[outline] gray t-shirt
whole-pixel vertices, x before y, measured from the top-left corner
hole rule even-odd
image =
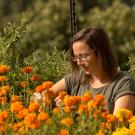
[[[75,79],[71,74],[64,76],[67,90],[67,93],[70,95],[83,95],[85,91],[90,91],[92,94],[94,96],[98,94],[100,94],[104,95],[106,102],[106,106],[107,108],[110,112],[111,113],[113,112],[114,102],[120,97],[126,94],[130,94],[135,95],[135,81],[132,77],[125,73],[121,71],[112,79],[112,81],[106,85],[99,88],[93,88],[89,85],[91,84],[85,84],[81,83],[81,79],[82,73],[80,72]],[[134,100],[133,102],[135,102]]]

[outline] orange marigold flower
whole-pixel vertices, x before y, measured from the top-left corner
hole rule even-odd
[[[0,128],[0,133],[5,133],[8,127],[7,125],[1,125]]]
[[[52,119],[48,118],[46,122],[47,126],[48,125],[52,124]]]
[[[101,113],[101,117],[105,119],[107,119],[107,117],[108,113],[109,113],[107,109],[104,109]]]
[[[7,102],[6,97],[0,97],[0,102],[1,104],[5,104]]]
[[[44,89],[48,89],[52,87],[53,83],[50,81],[46,81],[42,83],[42,85]]]
[[[29,113],[29,114],[25,116],[24,121],[24,125],[28,128],[32,126],[30,125],[36,121],[37,123],[37,118],[35,113]]]
[[[115,122],[117,119],[117,117],[112,114],[108,114],[107,117],[107,122]]]
[[[93,112],[93,116],[96,118],[99,118],[97,117],[101,116],[101,111],[97,109]]]
[[[24,73],[31,73],[33,69],[32,67],[28,66],[26,67],[25,67],[22,69]]]
[[[4,96],[9,90],[9,86],[2,86],[1,91]]]
[[[0,76],[0,82],[4,81],[8,81],[6,80],[10,79],[6,76]]]
[[[23,123],[21,122],[17,122],[19,123],[15,123],[13,126],[13,131],[16,132],[23,126]]]
[[[40,127],[40,123],[37,121],[34,122],[30,124],[30,128],[35,129],[41,128]]]
[[[36,92],[40,92],[44,91],[44,89],[42,85],[40,85],[36,87],[35,90]]]
[[[23,102],[20,102],[16,101],[18,102],[13,102],[10,107],[11,112],[18,112],[24,108],[23,104],[21,103]]]
[[[71,112],[71,107],[67,106],[64,107],[64,112],[69,113]]]
[[[60,135],[69,135],[69,131],[68,131],[65,129],[61,129],[59,133],[57,134]]]
[[[64,125],[69,126],[73,125],[74,122],[72,118],[70,118],[68,117],[63,119],[59,122]]]
[[[29,114],[29,110],[26,108],[18,112],[17,116],[15,116],[19,119],[22,119],[23,118],[27,115]]]
[[[45,104],[45,105],[49,105],[51,102],[51,100],[49,99],[45,99],[43,100]]]
[[[10,67],[6,65],[0,65],[0,73],[7,73],[10,69]]]
[[[1,126],[4,122],[4,120],[2,116],[0,116],[0,124]]]
[[[14,102],[20,101],[20,97],[15,95],[16,96],[12,96],[11,99],[12,104]]]
[[[93,100],[92,106],[94,107],[92,108],[95,108],[99,106],[100,106],[104,107],[105,105],[105,99],[103,95],[98,94],[98,95],[95,96]]]
[[[40,121],[46,121],[48,118],[48,114],[44,112],[40,112],[38,115],[38,118],[36,118]]]
[[[31,80],[33,81],[37,81],[41,80],[41,77],[38,75],[34,74],[33,76],[32,74]]]
[[[83,104],[82,103],[79,107],[77,112],[81,115],[81,114],[86,113],[88,114],[88,109],[87,105]]]
[[[28,82],[26,81],[24,81],[20,83],[20,86],[24,88],[26,88],[28,86]]]
[[[54,115],[55,114],[59,113],[60,109],[57,107],[56,106],[53,110]]]
[[[39,103],[37,102],[31,102],[29,106],[29,111],[32,112],[38,112],[40,107]]]
[[[96,135],[105,135],[105,133],[101,130],[99,130],[97,134],[96,132]]]
[[[65,91],[61,91],[60,93],[59,91],[59,96],[62,101],[67,94],[67,92]]]
[[[84,102],[87,102],[91,99],[92,95],[88,90],[87,93],[86,91],[82,97],[82,101]]]
[[[4,120],[8,118],[9,116],[9,112],[8,112],[4,110],[5,111],[1,111],[0,113],[0,117]]]
[[[55,97],[56,94],[55,94],[51,88],[49,88],[49,90],[44,93],[43,94],[43,95],[48,97],[51,98]]]
[[[75,100],[74,96],[66,96],[63,101],[63,104],[66,106],[71,106],[75,104],[76,103]]]

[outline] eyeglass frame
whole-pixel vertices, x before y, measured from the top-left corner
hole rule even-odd
[[[75,62],[78,60],[86,61],[87,60],[87,56],[88,57],[92,54],[88,53],[84,53],[86,54],[80,54],[77,56],[71,57],[71,60]]]

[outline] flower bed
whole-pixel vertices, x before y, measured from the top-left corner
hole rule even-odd
[[[51,86],[54,84],[50,81],[43,81],[42,76],[37,74],[33,73],[33,68],[29,66],[22,68],[18,74],[12,73],[10,71],[10,67],[6,65],[1,65],[0,68],[0,102],[0,133],[3,134],[11,134],[9,135],[15,134],[40,135],[86,135],[135,135],[135,116],[128,110],[124,109],[120,109],[115,116],[111,114],[106,110],[105,105],[105,101],[104,96],[98,95],[93,98],[90,92],[86,92],[83,96],[72,96],[68,95],[65,91],[59,93],[60,100],[58,108],[55,106],[54,101],[55,95],[51,91]],[[38,92],[39,98],[32,97],[34,92]]]

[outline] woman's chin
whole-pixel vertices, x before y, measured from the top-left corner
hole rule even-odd
[[[91,74],[90,71],[85,71],[83,72],[87,75],[90,75]]]

